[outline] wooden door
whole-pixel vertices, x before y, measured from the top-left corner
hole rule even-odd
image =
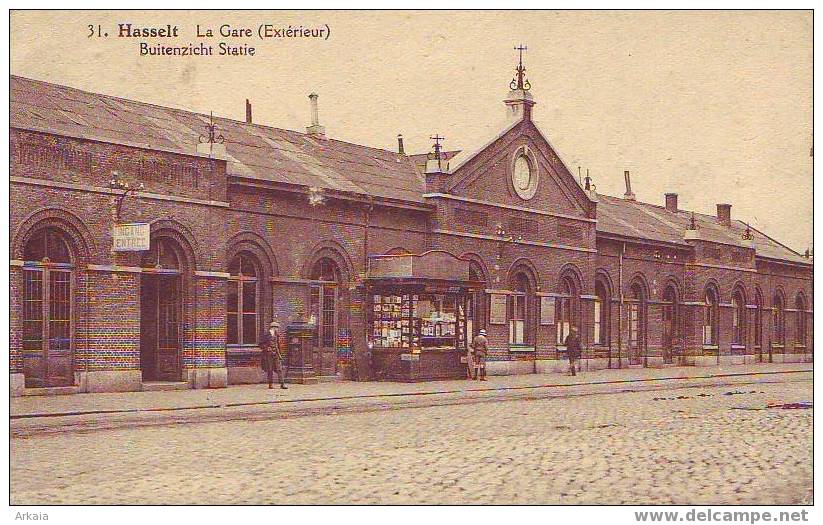
[[[338,306],[339,298],[338,287],[333,284],[312,285],[311,294],[311,310],[316,322],[316,331],[313,352],[313,366],[316,374],[326,376],[336,374],[338,321]]]
[[[181,349],[180,337],[181,333],[181,284],[179,275],[169,276],[143,275],[141,281],[141,366],[144,381],[181,381],[180,357]]]
[[[27,387],[67,386],[73,384],[72,319],[72,302],[71,271],[67,269],[45,268],[24,270],[23,325],[23,366]]]
[[[180,276],[160,277],[160,286],[158,286],[157,309],[157,356],[156,361],[158,381],[181,381],[180,358],[180,315],[181,309]]]

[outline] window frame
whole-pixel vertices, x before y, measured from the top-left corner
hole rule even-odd
[[[712,287],[706,287],[704,294],[704,301],[702,331],[702,343],[704,347],[718,347],[719,311],[719,297],[717,291]]]
[[[531,337],[531,325],[530,321],[531,311],[530,299],[531,293],[531,286],[527,275],[523,272],[519,272],[514,275],[513,280],[512,292],[509,296],[508,314],[509,320],[508,325],[509,329],[508,340],[510,346],[528,346],[532,344]]]
[[[754,338],[754,348],[762,348],[762,338],[763,334],[762,330],[763,310],[763,304],[762,295],[758,289],[755,293],[754,316],[753,322]]]
[[[565,346],[565,340],[571,332],[571,326],[577,326],[576,304],[575,297],[577,292],[575,284],[572,282],[570,277],[566,276],[561,279],[561,287],[560,294],[556,299],[555,323],[556,341],[556,346]]]
[[[784,346],[786,341],[785,308],[785,301],[782,295],[778,291],[773,298],[773,328],[774,346]]]
[[[314,345],[323,348],[336,348],[338,339],[339,296],[340,268],[334,260],[328,257],[322,257],[315,262],[312,272],[312,278],[315,282],[310,285],[309,294],[309,314],[314,315],[316,324],[313,340]]]
[[[737,346],[745,346],[746,342],[746,304],[743,293],[739,290],[735,290],[732,295],[731,301],[732,309],[732,333],[731,344]]]
[[[231,259],[229,266],[229,276],[227,281],[226,316],[227,329],[226,334],[226,345],[232,347],[253,347],[259,345],[261,308],[262,304],[261,299],[260,266],[255,256],[248,252],[240,252]],[[252,288],[254,296],[252,310],[246,310],[245,301],[246,288]],[[247,338],[245,323],[248,316],[254,316],[254,328],[251,335],[251,339]],[[234,311],[230,309],[229,302],[233,290],[236,301],[236,305]],[[254,275],[244,275],[244,270],[248,264],[254,271]],[[230,332],[229,328],[233,323],[236,340],[230,340]],[[237,273],[232,272],[236,260],[238,264]]]
[[[795,346],[805,348],[807,345],[807,334],[806,303],[805,298],[802,294],[798,294],[795,301],[796,318],[795,321]]]
[[[22,334],[21,346],[24,351],[38,352],[42,361],[42,374],[38,379],[42,381],[42,386],[48,386],[54,377],[49,372],[49,357],[52,350],[69,352],[70,369],[74,371],[75,327],[75,269],[74,262],[76,258],[65,231],[56,226],[46,226],[36,231],[30,236],[23,249],[24,259],[22,277],[21,303],[23,307],[21,312]],[[59,303],[67,309],[68,314],[55,319],[56,304],[52,296],[55,292],[55,283],[64,283],[66,290]],[[26,342],[34,340],[26,337],[26,323],[36,323],[39,327],[39,349],[33,348],[26,349]],[[54,345],[54,323],[64,324],[67,335],[64,348]],[[31,244],[40,240],[39,235],[43,235],[43,257],[38,261],[27,258]],[[28,275],[39,275],[39,290],[36,300],[29,300],[27,282]],[[62,245],[62,251],[66,256],[66,261],[54,261],[50,256],[50,240],[58,240]],[[28,318],[26,303],[38,303],[36,309],[39,313],[39,318]],[[56,276],[65,276],[65,281],[56,281]]]
[[[598,345],[605,346],[610,344],[610,297],[606,285],[598,279],[595,283],[595,298],[593,302],[593,315],[592,338],[593,344]]]
[[[628,307],[627,315],[628,333],[628,342],[629,348],[634,348],[641,350],[645,350],[647,304],[645,291],[640,283],[634,283],[630,288],[629,297],[627,301]]]

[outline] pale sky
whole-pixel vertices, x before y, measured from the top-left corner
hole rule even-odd
[[[397,133],[404,133],[407,153],[427,152],[431,133],[444,135],[446,149],[473,149],[504,116],[504,100],[517,60],[515,44],[528,45],[524,61],[537,105],[533,113],[572,172],[588,168],[600,193],[623,195],[623,169],[630,169],[637,199],[662,205],[664,192],[679,192],[681,207],[714,215],[716,202],[731,202],[733,218],[740,218],[799,252],[812,244],[812,11],[762,12],[582,12],[249,12],[51,12],[13,12],[11,19],[11,73],[136,100],[244,120],[246,97],[252,100],[255,123],[302,131],[309,123],[308,93],[319,92],[320,118],[328,137],[395,150]],[[172,45],[204,42],[216,48],[219,41],[246,42],[257,49],[254,57],[139,57],[138,41],[161,42],[158,38],[132,39],[115,38],[118,22],[136,25],[178,25],[180,37],[163,42]],[[330,39],[196,39],[195,24],[217,30],[221,23],[254,29],[266,22],[280,28],[330,25]],[[87,38],[89,24],[100,24],[109,38]]]

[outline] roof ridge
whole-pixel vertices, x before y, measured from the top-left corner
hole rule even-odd
[[[196,115],[206,117],[213,116],[194,110],[189,110],[178,107],[169,106],[113,95],[86,90],[67,85],[11,74],[9,76],[23,81],[38,83],[87,94],[131,103],[191,115]],[[254,122],[250,123],[236,119],[217,115],[212,117],[216,120],[222,120],[272,130],[295,134],[304,137],[311,137],[310,134],[294,130],[267,125]],[[331,138],[325,138],[321,140],[331,141],[339,143],[388,153],[396,157],[406,157],[392,150]]]
[[[619,197],[606,194],[598,194],[598,197],[602,196],[622,202],[640,204],[640,205],[649,206],[668,211],[664,205],[651,203],[637,200],[629,200],[622,197]],[[689,213],[693,213],[698,216],[711,219],[717,220],[717,216],[688,209],[680,208],[675,212],[669,212],[676,214],[679,212]],[[739,219],[735,219],[735,221],[740,221]]]

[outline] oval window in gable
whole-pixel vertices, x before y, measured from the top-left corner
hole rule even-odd
[[[536,193],[539,180],[536,164],[530,151],[525,147],[520,149],[515,153],[511,176],[512,185],[517,195],[524,200],[532,199]]]

